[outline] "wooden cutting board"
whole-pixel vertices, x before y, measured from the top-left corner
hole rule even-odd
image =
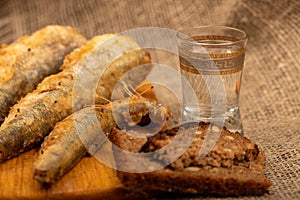
[[[73,168],[56,183],[49,187],[44,187],[37,181],[32,178],[33,173],[33,165],[36,158],[38,149],[34,149],[2,163],[0,163],[0,200],[5,199],[12,199],[16,200],[23,199],[44,199],[99,199],[111,200],[130,199],[143,199],[150,196],[164,196],[164,194],[153,193],[149,194],[142,193],[126,189],[117,178],[116,171],[106,166],[93,157],[85,157]],[[152,90],[146,89],[152,87],[146,80],[137,90],[146,91],[143,95],[149,98],[156,98],[154,94]],[[162,88],[156,88],[155,94],[170,94]],[[174,113],[176,112],[173,107],[178,108],[180,106],[173,102],[168,109]],[[160,98],[164,105],[168,105],[169,101],[166,99]],[[171,93],[168,97],[173,97]]]
[[[50,187],[44,187],[37,181],[32,178],[33,163],[36,157],[37,149],[35,149],[0,164],[0,199],[58,199],[111,199],[109,200],[118,199],[128,199],[137,198],[122,186],[118,179],[114,170],[104,165],[93,157],[85,157],[59,181]]]

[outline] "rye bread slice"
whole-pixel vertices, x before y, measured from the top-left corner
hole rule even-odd
[[[147,138],[143,137],[134,131],[125,132],[114,128],[109,135],[109,139],[117,146],[123,150],[135,153],[147,153],[156,151],[162,149],[161,154],[154,154],[148,158],[153,163],[157,163],[165,168],[143,173],[130,173],[136,170],[143,168],[151,167],[148,162],[141,162],[135,159],[133,154],[132,159],[128,159],[121,150],[117,148],[113,148],[118,169],[127,169],[117,172],[118,177],[124,185],[130,188],[146,191],[161,191],[211,195],[224,196],[237,196],[254,195],[258,196],[268,192],[268,189],[271,184],[264,175],[265,165],[265,156],[263,151],[255,144],[245,137],[237,133],[233,133],[215,126],[210,126],[204,123],[189,123],[155,135]],[[182,140],[182,144],[187,143],[188,137],[193,137],[188,147],[178,159],[172,162],[172,154],[175,149],[185,147],[180,145],[180,140]],[[211,141],[215,144],[210,152],[206,155],[199,156],[200,149],[204,145],[209,145]],[[174,140],[180,134],[178,146],[164,150],[163,148]]]

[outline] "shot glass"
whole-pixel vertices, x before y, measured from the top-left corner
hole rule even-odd
[[[248,39],[247,34],[243,31],[235,28],[220,26],[205,26],[199,27],[188,28],[177,33],[178,47],[180,64],[180,68],[182,79],[183,101],[183,121],[202,121],[221,125],[226,127],[229,131],[243,133],[243,129],[239,106],[239,98],[241,86],[246,44]],[[196,101],[192,101],[193,94],[196,98]],[[192,88],[192,94],[190,89],[187,88]]]

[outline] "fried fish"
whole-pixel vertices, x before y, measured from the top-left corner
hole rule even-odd
[[[15,42],[9,45],[3,45],[0,49],[0,124],[3,122],[9,111],[11,106],[15,104],[19,100],[28,93],[33,91],[36,87],[45,77],[59,72],[61,64],[63,63],[64,57],[76,48],[86,43],[86,39],[70,27],[60,26],[47,26],[44,28],[37,31],[30,36],[24,36]]]
[[[150,57],[148,53],[139,47],[137,43],[125,36],[110,34],[97,36],[90,40],[87,44],[76,50],[67,56],[62,67],[63,71],[57,74],[45,78],[34,91],[28,94],[18,103],[13,106],[8,116],[0,128],[0,161],[8,159],[34,147],[41,143],[46,135],[47,136],[57,123],[72,113],[81,109],[86,105],[95,103],[100,104],[106,103],[105,99],[109,99],[114,86],[123,74],[137,66],[143,64],[150,62]],[[138,74],[131,79],[143,80],[152,67],[148,68],[142,74]],[[101,77],[98,77],[99,73],[95,73],[100,70]],[[92,93],[93,89],[97,92]]]

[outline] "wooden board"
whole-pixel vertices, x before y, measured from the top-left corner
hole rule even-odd
[[[120,182],[116,175],[116,171],[106,166],[93,157],[85,157],[73,168],[56,183],[47,188],[42,186],[40,183],[32,178],[33,172],[33,165],[36,158],[38,149],[34,149],[2,163],[0,163],[0,200],[5,199],[44,199],[42,200],[51,199],[106,199],[112,200],[129,199],[143,199],[149,197],[165,196],[166,195],[158,192],[148,194],[126,189]],[[165,105],[167,105],[169,111],[176,113],[179,106],[176,102],[170,101],[169,98],[175,99],[172,93],[163,88],[156,86],[154,95],[153,90],[146,89],[152,87],[148,81],[144,81],[136,91],[142,90],[141,91],[147,90],[143,95],[149,98],[155,98],[157,93],[160,97],[160,102]]]
[[[111,199],[109,200],[115,199],[134,198],[134,195],[128,193],[119,181],[114,170],[102,164],[93,157],[85,157],[59,181],[48,188],[44,187],[37,181],[32,178],[33,163],[36,157],[37,150],[35,149],[0,164],[0,199]]]

